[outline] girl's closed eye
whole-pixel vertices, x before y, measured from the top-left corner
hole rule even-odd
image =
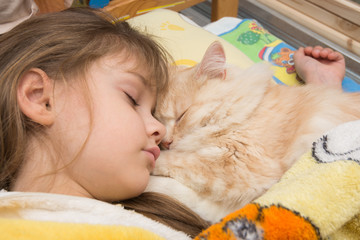
[[[124,92],[134,106],[139,106],[139,105],[136,101],[131,95],[126,92]]]

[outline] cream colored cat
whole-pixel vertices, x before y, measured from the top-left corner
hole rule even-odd
[[[274,84],[271,79],[272,72],[267,64],[257,64],[246,70],[226,65],[224,51],[220,43],[216,42],[209,47],[200,63],[192,68],[177,68],[171,83],[169,92],[159,97],[156,112],[157,117],[168,129],[162,144],[170,149],[162,151],[152,175],[171,177],[165,178],[154,177],[151,181],[148,190],[166,193],[180,200],[207,220],[216,221],[228,213],[240,208],[261,195],[277,182],[281,177],[301,155],[310,149],[313,141],[320,137],[326,131],[341,123],[360,118],[360,95],[356,93],[344,93],[339,89],[323,86],[308,85],[291,87]]]

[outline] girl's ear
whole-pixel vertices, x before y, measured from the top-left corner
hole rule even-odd
[[[224,79],[226,75],[226,61],[225,52],[223,47],[220,42],[216,41],[209,46],[204,55],[201,62],[199,63],[198,68],[198,74],[201,75],[205,75],[210,78],[217,78]]]
[[[42,70],[38,68],[32,68],[23,75],[20,80],[17,90],[17,100],[20,108],[23,113],[29,118],[33,121],[38,123],[42,125],[49,126],[54,122],[55,116],[53,106],[53,80],[49,78],[47,74]]]

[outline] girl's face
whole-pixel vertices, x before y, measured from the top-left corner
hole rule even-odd
[[[61,134],[66,146],[61,159],[70,160],[62,164],[72,163],[57,174],[55,183],[65,183],[63,184],[54,184],[53,192],[85,196],[107,201],[127,199],[138,195],[143,192],[149,181],[149,176],[155,165],[156,160],[160,153],[158,146],[166,131],[163,125],[152,116],[152,112],[155,105],[155,95],[146,84],[146,73],[139,70],[131,70],[134,65],[134,61],[125,61],[119,56],[108,56],[92,64],[87,75],[87,80],[93,104],[93,108],[89,111],[83,96],[79,93],[79,87],[69,85],[64,92],[58,91],[55,102],[58,107],[57,121],[52,128],[53,134]],[[92,127],[89,138],[79,156],[72,162],[89,133],[90,125]],[[93,119],[92,125],[89,120]]]

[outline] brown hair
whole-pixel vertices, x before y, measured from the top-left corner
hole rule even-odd
[[[89,65],[96,60],[106,55],[118,52],[125,54],[124,59],[133,55],[137,61],[138,66],[145,67],[149,75],[150,84],[157,87],[157,92],[162,91],[166,86],[168,76],[167,67],[167,54],[159,45],[147,36],[133,29],[125,22],[115,22],[111,17],[99,11],[79,8],[67,10],[37,17],[24,22],[0,37],[0,111],[0,188],[8,188],[22,162],[27,139],[31,135],[42,131],[44,127],[36,124],[25,117],[18,108],[16,93],[18,83],[24,73],[33,68],[39,68],[46,72],[51,79],[58,80],[64,80],[73,75],[84,76]]]
[[[124,60],[129,57],[135,57],[138,67],[147,67],[149,84],[154,87],[157,93],[165,90],[167,86],[168,72],[167,68],[169,59],[167,52],[147,35],[137,31],[124,22],[119,22],[103,12],[81,8],[75,8],[59,12],[38,16],[23,22],[10,31],[0,36],[0,169],[0,188],[9,189],[16,178],[17,173],[22,165],[29,136],[44,134],[45,127],[33,122],[22,113],[17,102],[17,87],[22,75],[32,68],[39,68],[46,72],[51,79],[64,81],[70,76],[85,76],[86,71],[90,64],[104,56],[114,53],[120,52],[124,54]],[[173,228],[189,233],[185,227],[178,228],[183,220],[191,226],[191,222],[197,223],[201,219],[190,210],[184,211],[186,208],[174,203],[166,197],[161,196],[159,200],[163,199],[165,205],[160,204],[163,215],[147,214],[167,219],[175,223]],[[158,203],[148,200],[157,195],[149,193],[135,199],[131,207],[145,213]],[[165,215],[180,211],[174,209],[181,209],[182,215],[188,215],[190,218],[178,218],[176,214]],[[87,86],[85,81],[83,81],[85,91],[86,93]],[[198,232],[205,227],[201,226],[196,231]]]
[[[187,207],[181,203],[163,194],[151,192],[143,192],[140,196],[130,199],[122,201],[116,202],[122,204],[125,208],[133,210],[159,222],[171,227],[175,229],[186,233],[193,238],[197,235],[203,230],[210,226],[210,223],[206,221],[199,216]]]

